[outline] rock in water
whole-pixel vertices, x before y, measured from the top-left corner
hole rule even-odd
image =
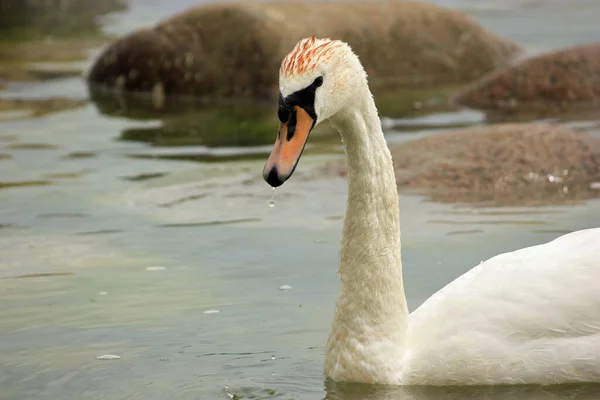
[[[88,79],[94,85],[131,91],[154,92],[158,86],[162,95],[178,94],[210,99],[229,98],[276,99],[279,64],[299,39],[309,36],[330,37],[347,41],[356,51],[369,74],[372,87],[414,87],[467,82],[506,64],[522,51],[513,41],[495,36],[461,13],[421,1],[369,2],[256,2],[209,4],[187,10],[151,28],[135,32],[117,41],[106,49],[91,68]]]
[[[597,110],[600,105],[600,43],[568,48],[532,57],[490,73],[467,87],[455,97],[455,101],[460,104],[497,113],[526,113],[544,115],[586,110]]]

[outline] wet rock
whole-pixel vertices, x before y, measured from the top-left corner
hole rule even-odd
[[[230,98],[259,98],[272,100],[276,98],[279,63],[299,39],[312,35],[338,38],[349,42],[359,55],[369,75],[372,87],[420,87],[469,81],[505,64],[520,53],[520,47],[511,41],[498,37],[458,12],[424,2],[395,1],[391,2],[258,2],[211,4],[187,10],[151,28],[135,32],[115,42],[104,51],[91,68],[88,78],[91,84],[127,91],[157,92],[161,97],[177,94],[209,99]]]
[[[545,123],[507,123],[481,127],[475,127],[444,134],[425,137],[390,147],[394,163],[397,183],[400,190],[429,195],[436,201],[449,202],[488,202],[498,205],[529,204],[534,203],[551,204],[600,196],[600,191],[593,189],[594,182],[600,182],[600,139],[580,131]],[[325,174],[346,176],[346,160],[336,160],[325,165]]]
[[[584,110],[597,110],[600,103],[600,43],[573,47],[541,55],[523,60],[513,65],[502,68],[487,75],[462,90],[454,99],[457,103],[475,108],[503,114],[530,114],[543,115],[576,112]]]

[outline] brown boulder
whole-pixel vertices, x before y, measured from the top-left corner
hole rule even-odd
[[[457,103],[474,108],[504,113],[534,113],[539,115],[597,109],[600,104],[600,43],[568,48],[523,60],[515,64],[490,73],[461,91],[454,99]]]
[[[93,84],[133,91],[154,91],[205,98],[276,98],[279,63],[300,38],[312,36],[337,38],[349,42],[359,55],[370,76],[372,87],[419,86],[467,82],[507,63],[520,53],[520,47],[513,42],[492,34],[461,13],[421,1],[361,2],[312,2],[282,1],[209,4],[187,10],[151,28],[135,32],[119,40],[106,49],[96,61],[87,78]]]
[[[593,190],[600,180],[600,139],[569,128],[543,123],[506,123],[495,125],[471,128],[439,135],[432,135],[390,147],[393,159],[398,187],[403,190],[430,195],[435,200],[446,202],[491,202],[498,205],[517,204],[536,202],[553,203],[600,196],[600,190]],[[346,170],[345,160],[336,160],[326,165],[325,173],[345,176]]]

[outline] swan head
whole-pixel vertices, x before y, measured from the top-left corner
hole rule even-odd
[[[366,82],[366,74],[358,58],[348,44],[341,41],[311,37],[300,41],[282,61],[279,73],[279,92],[278,115],[280,126],[273,149],[263,170],[263,179],[273,187],[280,186],[292,175],[301,156],[310,133],[316,125],[334,116],[347,107],[348,103],[358,97],[354,94],[362,82]]]

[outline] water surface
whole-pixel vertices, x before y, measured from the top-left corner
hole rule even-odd
[[[121,141],[123,130],[156,126],[160,121],[139,121],[101,115],[93,104],[82,108],[34,119],[0,123],[0,384],[3,399],[165,399],[436,399],[440,398],[537,399],[596,399],[600,391],[595,385],[540,388],[403,389],[333,384],[322,377],[323,354],[337,290],[337,252],[346,196],[345,180],[305,180],[300,175],[276,191],[274,208],[268,206],[272,192],[259,175],[270,146],[250,148],[165,147],[141,141]],[[440,288],[481,261],[499,253],[550,240],[566,232],[600,225],[600,201],[548,207],[484,208],[471,205],[441,205],[421,197],[404,195],[401,199],[402,246],[406,291],[411,311]],[[589,25],[591,13],[549,1],[547,6],[525,8],[512,1],[513,6],[455,0],[447,4],[464,9],[492,29],[522,41],[532,52],[597,38],[597,25]],[[390,143],[486,122],[480,113],[468,110],[388,122]],[[110,28],[121,34],[190,6],[190,1],[135,1],[132,9],[108,22]],[[9,85],[3,96],[33,98],[57,95],[87,98],[84,81],[77,77],[46,82]],[[326,153],[315,143],[303,158],[298,171],[307,171],[326,159],[340,156],[339,145]],[[95,359],[107,353],[122,357],[113,361]],[[595,132],[597,121],[577,122]],[[589,9],[596,3],[580,1]]]

